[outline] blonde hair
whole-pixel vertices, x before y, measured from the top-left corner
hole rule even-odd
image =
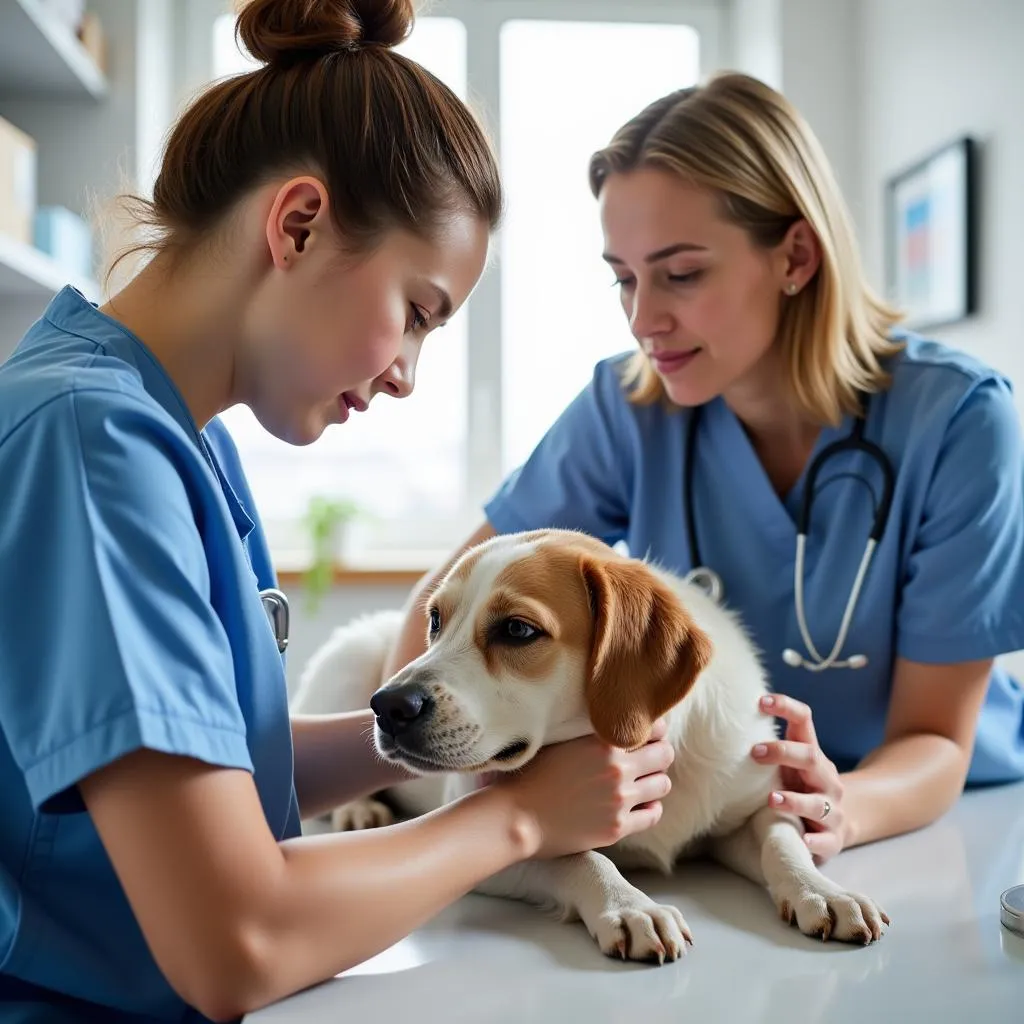
[[[806,286],[782,305],[777,339],[793,393],[803,410],[817,421],[836,425],[844,412],[856,414],[860,408],[857,392],[883,390],[890,381],[880,362],[902,347],[889,338],[889,330],[902,316],[874,294],[865,279],[849,214],[823,149],[806,122],[784,97],[755,78],[736,73],[719,73],[703,85],[680,90],[657,100],[618,130],[609,145],[592,156],[589,173],[591,189],[596,198],[609,175],[651,166],[677,174],[692,185],[714,191],[720,198],[725,219],[748,231],[754,243],[767,248],[779,244],[792,224],[803,218],[819,239],[822,255],[820,266]],[[664,390],[646,355],[638,350],[627,363],[624,378],[633,402],[644,405],[666,400]]]

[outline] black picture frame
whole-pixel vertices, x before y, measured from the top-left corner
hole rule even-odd
[[[958,322],[978,312],[978,144],[974,138],[965,134],[936,148],[921,159],[888,178],[885,189],[886,285],[888,300],[906,315],[902,325],[917,332]]]

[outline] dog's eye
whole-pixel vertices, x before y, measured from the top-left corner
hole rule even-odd
[[[435,637],[440,630],[441,626],[441,619],[439,610],[436,608],[430,608],[429,629],[429,634],[431,638]]]
[[[500,624],[499,637],[506,642],[519,643],[524,643],[538,638],[541,634],[540,630],[521,619],[515,618],[509,618]]]

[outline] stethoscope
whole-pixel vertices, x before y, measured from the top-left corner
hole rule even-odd
[[[889,516],[894,487],[895,473],[891,462],[879,446],[863,437],[868,407],[867,394],[861,394],[861,416],[855,417],[853,427],[847,436],[826,446],[813,460],[807,471],[797,527],[794,585],[796,612],[801,636],[812,660],[808,660],[791,647],[782,650],[782,658],[787,665],[817,671],[835,667],[863,668],[867,663],[867,656],[858,654],[839,660],[868,568]],[[804,557],[816,479],[823,465],[828,459],[847,451],[860,451],[874,460],[883,474],[882,495],[876,506],[874,520],[853,586],[849,596],[836,640],[828,656],[823,658],[814,645],[806,625],[803,596]],[[691,564],[694,568],[683,578],[701,589],[717,603],[721,603],[725,591],[720,576],[702,563],[697,542],[692,485],[696,442],[702,407],[692,408],[688,421],[684,468],[684,503]]]
[[[259,596],[268,615],[272,626],[279,653],[283,653],[288,646],[290,625],[289,614],[289,604],[286,595],[278,589],[270,588],[260,591]]]

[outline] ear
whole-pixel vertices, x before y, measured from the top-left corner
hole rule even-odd
[[[602,559],[583,555],[580,567],[591,598],[594,626],[585,696],[592,724],[598,736],[614,746],[630,750],[646,742],[654,721],[684,698],[710,660],[713,648],[710,639],[692,620],[675,594],[642,561],[623,559]]]
[[[791,285],[795,285],[797,291],[801,290],[811,279],[820,267],[822,256],[820,241],[808,222],[801,217],[790,226],[777,250],[779,257],[779,267],[782,278],[781,285],[784,291]]]
[[[294,267],[302,253],[306,251],[315,235],[323,232],[328,228],[329,212],[328,198],[325,186],[317,178],[305,176],[289,180],[278,189],[268,216],[266,226],[267,239],[272,259],[276,268],[286,270]]]

